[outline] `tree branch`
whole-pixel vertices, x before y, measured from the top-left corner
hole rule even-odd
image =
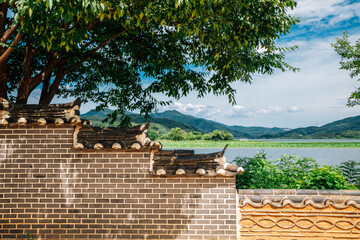
[[[50,83],[51,78],[51,74],[49,74],[44,80],[42,83],[43,84],[42,89],[42,90],[39,102],[39,104],[46,95],[47,95]]]
[[[11,27],[6,30],[0,39],[0,42],[5,43],[6,43],[6,42],[11,36],[19,26],[20,24],[20,20],[16,25],[12,24]]]
[[[8,10],[8,3],[6,2],[2,2],[4,3],[0,3],[0,36],[2,36],[4,34],[6,25],[6,18]]]
[[[69,74],[67,73],[71,72],[78,67],[89,58],[92,54],[96,53],[99,49],[106,45],[106,44],[120,35],[128,31],[129,29],[128,27],[121,32],[117,34],[114,35],[100,44],[94,49],[89,52],[79,61],[65,70],[65,74]]]
[[[6,62],[14,50],[14,47],[17,46],[17,45],[21,39],[23,35],[22,33],[21,35],[19,30],[15,38],[12,42],[9,48],[7,48],[5,52],[0,56],[0,63],[2,63]]]
[[[57,59],[58,53],[56,50],[50,57],[48,61],[45,65],[42,71],[38,74],[32,78],[32,88],[34,89],[50,75],[54,69],[61,59]]]
[[[60,63],[58,67],[57,73],[55,78],[53,82],[49,88],[48,89],[46,93],[42,94],[40,99],[39,104],[50,104],[58,89],[60,84],[64,77],[65,76],[64,71],[64,64],[62,63]]]
[[[35,55],[35,51],[32,46],[31,43],[31,39],[30,37],[27,41],[25,50],[25,54],[23,64],[23,75],[21,81],[21,82],[25,80],[25,79],[29,79],[31,76],[31,72],[30,67],[33,59]]]

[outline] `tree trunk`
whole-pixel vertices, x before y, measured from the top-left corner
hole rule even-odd
[[[8,10],[8,3],[6,2],[2,2],[4,3],[0,3],[0,33],[2,36],[5,31],[6,23],[6,18]]]
[[[3,98],[8,99],[7,90],[8,90],[7,83],[7,63],[0,63],[0,97]]]
[[[29,96],[30,95],[32,90],[31,91],[30,85],[31,87],[30,81],[31,83],[31,78],[29,79],[26,80],[28,81],[21,81],[21,83],[19,83],[18,93],[17,94],[16,103],[26,104],[28,100]]]
[[[64,72],[64,68],[62,64],[60,64],[55,78],[51,86],[49,86],[49,82],[46,81],[51,79],[44,80],[43,83],[43,89],[39,102],[39,104],[50,104],[56,93],[59,87],[61,82],[65,76],[67,74]],[[52,75],[49,75],[49,79],[51,76]]]
[[[45,80],[42,83],[42,90],[39,102],[39,104],[45,104],[43,103],[45,100],[46,96],[47,96],[50,83],[51,75],[47,76]]]

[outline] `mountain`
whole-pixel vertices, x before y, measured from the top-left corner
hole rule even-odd
[[[278,138],[291,138],[295,139],[302,138],[311,138],[315,139],[324,138],[353,138],[360,139],[360,116],[354,116],[356,117],[351,117],[329,123],[320,127],[310,126],[312,127],[299,128],[288,131],[283,133],[276,134],[269,136],[265,137]]]
[[[253,127],[235,126],[229,126],[230,129],[241,132],[245,132],[253,136],[255,137],[253,138],[263,138],[264,136],[285,133],[289,130],[285,128],[279,128],[275,127],[271,128],[259,127]]]
[[[152,116],[151,120],[150,118],[151,126],[149,126],[161,134],[165,134],[169,132],[171,128],[175,128],[178,127],[188,132],[190,132],[197,131],[202,132],[201,130],[194,126],[178,121],[166,118],[159,118]],[[100,126],[107,126],[110,124],[101,122],[108,114],[112,112],[113,111],[109,109],[105,109],[102,111],[98,111],[92,110],[86,113],[81,115],[82,118],[90,120],[93,122],[93,125]],[[132,113],[128,113],[130,117],[132,122],[135,124],[139,124],[144,123],[146,122],[145,118],[137,114]],[[114,125],[118,125],[119,122],[115,122]]]
[[[152,123],[150,127],[153,127],[162,134],[166,134],[172,128],[179,127],[184,130],[188,132],[197,131],[204,133],[208,133],[213,131],[217,129],[227,131],[233,134],[234,138],[258,138],[265,134],[276,134],[281,133],[286,131],[280,128],[251,127],[233,126],[229,126],[224,124],[209,120],[201,118],[194,117],[190,115],[183,114],[177,111],[173,110],[171,111],[167,111],[160,113],[151,114],[150,122]],[[105,109],[104,111],[91,111],[80,116],[84,118],[93,121],[94,125],[104,126],[108,124],[100,122],[106,117],[106,115],[113,111],[109,109]],[[133,123],[138,124],[146,122],[146,120],[140,115],[131,113],[129,115]]]
[[[202,130],[202,132],[207,133],[211,132],[217,129],[227,131],[233,134],[234,138],[259,138],[263,135],[269,134],[276,134],[285,132],[287,130],[280,128],[276,128],[254,127],[230,126],[213,121],[201,118],[194,117],[190,115],[186,115],[174,110],[170,111],[166,111],[161,113],[158,113],[151,115],[157,118],[168,118],[182,122],[196,127]]]
[[[150,129],[157,131],[160,134],[165,134],[169,132],[171,128],[179,127],[187,132],[198,131],[204,133],[208,133],[217,129],[227,131],[233,134],[234,138],[246,138],[250,139],[265,138],[287,138],[298,139],[307,138],[311,139],[322,138],[360,138],[360,116],[351,117],[329,123],[323,126],[319,127],[312,126],[308,127],[294,129],[280,128],[252,127],[236,126],[230,126],[214,121],[183,114],[174,110],[151,114],[150,123],[151,121]],[[107,109],[103,111],[91,111],[80,116],[93,121],[94,125],[105,126],[109,124],[100,122],[113,110]],[[129,113],[133,123],[138,124],[146,122],[146,120],[141,116],[133,113]]]

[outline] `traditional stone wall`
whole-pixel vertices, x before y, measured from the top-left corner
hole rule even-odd
[[[241,236],[240,240],[249,240],[296,239],[314,239],[318,240],[341,239],[360,239],[360,191],[309,190],[238,190],[240,201],[240,213],[239,224]]]
[[[73,150],[74,125],[67,124],[57,126],[53,124],[42,125],[27,124],[0,127],[0,239],[25,238],[29,232],[34,239],[159,239],[236,239],[236,194],[234,177],[183,177],[179,176],[163,177],[152,176],[149,171],[150,165],[149,151],[123,150]]]
[[[153,171],[153,152],[160,149],[146,148],[121,150],[108,148],[98,149],[74,148],[78,127],[82,126],[82,120],[65,122],[58,120],[48,124],[46,120],[29,122],[25,118],[20,121],[7,123],[3,120],[0,129],[0,239],[26,238],[28,233],[32,239],[217,239],[267,239],[360,239],[360,191],[308,190],[239,190],[236,194],[234,177],[227,177],[220,175],[221,171],[228,174],[237,174],[238,170],[228,165],[204,176],[198,174],[182,175],[172,172],[159,176]],[[183,161],[192,162],[188,157],[178,157],[179,152],[174,152],[174,156],[170,156],[169,164]],[[218,164],[204,157],[201,161]],[[158,157],[164,162],[167,157]]]

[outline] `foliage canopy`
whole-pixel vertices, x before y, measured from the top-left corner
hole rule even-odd
[[[242,189],[356,189],[359,187],[358,182],[354,181],[353,177],[358,175],[359,170],[355,170],[347,168],[348,172],[343,170],[348,163],[344,163],[339,167],[328,166],[324,165],[321,168],[314,158],[301,158],[296,155],[284,155],[279,159],[272,161],[268,159],[265,152],[261,151],[252,158],[237,158],[234,160],[238,166],[244,167],[245,171],[244,175],[240,176],[237,176],[236,182],[237,188]]]
[[[181,129],[177,127],[178,128],[172,128],[168,134],[167,133],[167,137],[168,139],[178,141],[183,140],[185,139],[185,135],[182,129]]]
[[[336,44],[332,44],[336,52],[341,58],[340,65],[341,65],[340,69],[342,69],[350,71],[350,77],[352,78],[356,77],[360,75],[360,39],[356,41],[354,45],[350,42],[349,37],[347,32],[344,32],[342,38],[337,38]],[[348,99],[348,106],[360,105],[360,87],[353,92]],[[360,81],[360,78],[357,80]]]
[[[31,93],[37,89],[41,90],[40,104],[49,104],[56,94],[63,97],[79,96],[86,101],[92,101],[98,104],[98,110],[114,105],[118,109],[109,116],[115,118],[117,114],[124,115],[126,111],[139,109],[141,113],[146,115],[160,104],[166,104],[170,102],[156,100],[153,94],[157,92],[176,99],[186,95],[191,91],[197,91],[199,98],[212,91],[215,95],[224,94],[228,96],[230,102],[234,102],[235,90],[230,85],[236,81],[251,82],[253,73],[270,74],[276,69],[285,70],[297,70],[284,62],[285,52],[295,48],[281,48],[276,45],[276,40],[287,33],[298,20],[287,13],[288,9],[293,9],[296,5],[295,0],[269,1],[249,0],[120,0],[74,0],[70,1],[48,0],[0,0],[0,97],[26,104]],[[128,118],[122,117],[123,123],[129,123]]]
[[[217,141],[224,140],[233,140],[234,138],[232,134],[226,131],[215,129],[212,133],[204,134],[203,139],[206,140],[213,140]]]

